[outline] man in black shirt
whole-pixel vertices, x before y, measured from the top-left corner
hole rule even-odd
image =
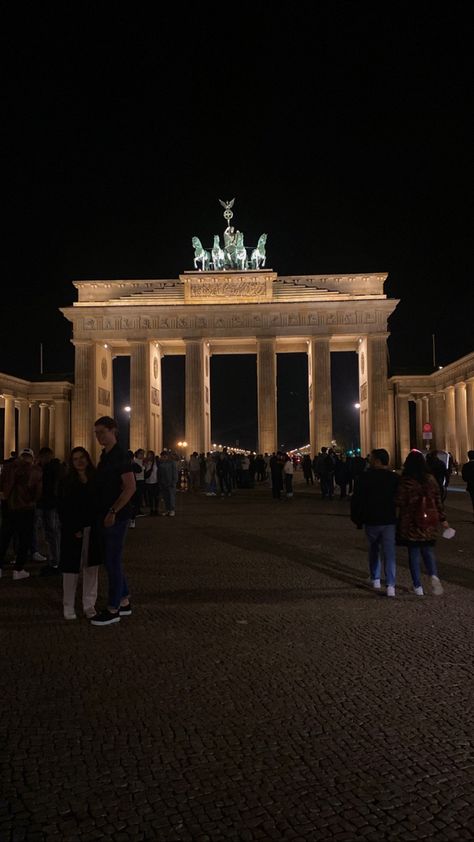
[[[370,455],[370,468],[360,475],[356,482],[351,500],[351,519],[360,529],[364,524],[369,546],[369,568],[372,585],[375,590],[380,590],[381,561],[380,551],[383,547],[387,592],[387,596],[395,597],[396,559],[395,539],[396,529],[396,515],[395,496],[398,484],[398,476],[389,469],[389,453],[384,449],[374,449]]]
[[[128,616],[132,613],[130,597],[127,580],[123,571],[122,560],[125,537],[131,515],[131,499],[135,492],[135,478],[129,458],[117,443],[118,428],[114,419],[104,415],[95,422],[95,432],[98,442],[104,447],[96,472],[96,480],[98,507],[98,514],[102,525],[105,553],[105,564],[109,580],[108,605],[106,609],[91,620],[91,624],[101,626],[118,622],[122,616]]]

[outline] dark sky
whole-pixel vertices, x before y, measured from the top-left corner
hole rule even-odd
[[[4,234],[0,370],[28,377],[38,372],[40,341],[44,343],[45,372],[72,371],[73,361],[69,327],[57,308],[74,300],[73,278],[174,277],[192,265],[191,236],[210,242],[212,234],[224,228],[218,198],[236,198],[235,221],[249,244],[268,231],[268,264],[280,274],[388,271],[387,294],[402,300],[391,321],[390,355],[392,371],[429,370],[432,362],[432,332],[436,335],[437,363],[445,364],[473,350],[471,278],[468,273],[472,226],[471,47],[464,7],[455,3],[437,13],[431,3],[417,3],[412,9],[380,6],[369,12],[362,3],[332,3],[322,10],[307,2],[279,13],[272,4],[256,2],[249,13],[234,5],[212,11],[199,4],[182,4],[155,19],[113,9],[105,23],[87,3],[73,16],[31,18],[26,8],[4,47],[9,79],[4,109]],[[279,367],[283,406],[297,408],[302,376],[283,359]],[[245,391],[247,372],[232,366],[224,376],[215,362],[213,397],[218,401],[221,380]],[[218,425],[235,439],[238,433],[224,416]],[[348,362],[347,396],[353,392],[353,376]]]

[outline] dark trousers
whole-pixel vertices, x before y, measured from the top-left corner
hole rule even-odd
[[[159,495],[159,487],[158,483],[145,483],[145,497],[146,503],[150,509],[150,513],[155,513],[158,511]]]
[[[129,595],[128,584],[123,569],[122,561],[125,538],[128,527],[129,520],[118,521],[111,527],[102,529],[105,547],[105,565],[108,577],[108,603],[109,607],[118,609],[120,605],[121,600]]]
[[[8,547],[12,538],[17,544],[17,550],[16,561],[14,567],[15,570],[23,570],[33,539],[35,516],[35,509],[13,510],[4,509],[3,514],[2,525],[0,537],[0,568],[2,568]]]
[[[145,482],[143,481],[137,481],[136,484],[136,489],[135,493],[132,498],[133,515],[135,518],[137,514],[141,514],[141,508],[143,504],[143,498],[144,494]]]

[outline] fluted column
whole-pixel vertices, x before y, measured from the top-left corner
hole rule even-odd
[[[312,397],[310,417],[310,437],[311,453],[317,454],[322,446],[330,447],[333,438],[332,421],[331,361],[330,356],[330,339],[325,336],[311,339],[310,348],[312,380]]]
[[[445,418],[446,440],[447,450],[454,456],[456,449],[456,432],[455,409],[455,404],[454,387],[450,386],[446,388],[445,399]]]
[[[95,453],[96,447],[93,435],[94,413],[96,405],[95,394],[94,348],[91,342],[75,341],[75,384],[74,389],[72,426],[73,446],[82,446],[91,454]]]
[[[456,430],[456,449],[455,458],[461,464],[467,461],[468,440],[467,427],[466,383],[462,382],[455,385],[455,408]]]
[[[13,395],[5,395],[4,396],[4,459],[9,458],[11,452],[16,450],[15,433],[15,399]]]
[[[49,435],[48,442],[49,446],[53,451],[55,455],[55,408],[54,403],[49,405]]]
[[[19,412],[18,437],[18,448],[21,452],[22,449],[30,446],[30,428],[29,405],[27,398],[21,398],[18,400]]]
[[[424,445],[422,437],[423,425],[423,400],[420,396],[416,400],[416,447],[422,450]]]
[[[467,428],[468,450],[474,450],[474,379],[469,379],[466,384],[466,401],[467,423]]]
[[[139,448],[149,449],[149,388],[148,365],[148,348],[147,343],[141,342],[131,342],[130,393],[131,412],[130,423],[130,448],[135,451]]]
[[[70,442],[69,401],[64,399],[55,399],[55,444],[54,448],[56,457],[64,461],[68,458],[70,450]]]
[[[390,454],[390,433],[388,397],[387,364],[387,353],[386,334],[382,335],[368,335],[367,343],[368,401],[369,420],[370,430],[370,449],[377,448],[385,448]],[[393,454],[389,455],[393,458]]]
[[[201,453],[209,449],[210,443],[207,436],[206,421],[206,388],[205,357],[209,353],[203,340],[186,340],[185,375],[185,439],[187,443],[186,451],[188,455],[194,451]]]
[[[433,429],[432,449],[437,450],[446,450],[445,415],[445,396],[443,392],[438,392],[431,395],[429,399],[430,405],[430,418]]]
[[[410,435],[409,412],[409,404],[407,396],[399,395],[397,397],[397,438],[398,458],[401,466],[403,464],[410,450]]]
[[[34,451],[35,455],[37,455],[40,447],[40,412],[39,403],[35,401],[31,403],[30,412],[30,446]]]
[[[43,402],[39,404],[40,408],[40,448],[47,447],[49,446],[49,405]]]
[[[276,337],[262,339],[257,340],[257,378],[258,400],[258,448],[261,453],[272,453],[278,449],[277,440],[277,395],[276,372]]]

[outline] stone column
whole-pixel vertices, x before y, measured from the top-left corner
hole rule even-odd
[[[445,419],[446,441],[447,450],[454,456],[456,451],[456,432],[455,409],[454,386],[450,386],[446,388],[445,399]]]
[[[258,449],[260,453],[272,453],[278,449],[277,438],[277,395],[276,372],[276,337],[257,339],[257,379],[258,401]]]
[[[311,339],[310,350],[310,360],[308,366],[312,373],[312,403],[310,400],[310,407],[312,404],[312,411],[310,415],[310,437],[311,453],[316,455],[322,446],[330,447],[333,438],[332,421],[331,363],[330,356],[330,339],[325,336]]]
[[[19,408],[18,449],[20,450],[30,446],[30,428],[29,405],[27,398],[20,398],[18,401]]]
[[[95,375],[93,345],[88,341],[75,341],[75,384],[74,389],[72,426],[73,446],[82,446],[91,454],[96,454],[95,437],[93,436],[94,412],[96,406],[95,395]]]
[[[205,353],[208,357],[208,349],[203,340],[185,340],[186,351],[185,364],[185,439],[187,443],[186,453],[190,455],[193,451],[204,452],[209,449],[210,443],[207,438],[206,421],[206,396]]]
[[[47,447],[49,446],[49,405],[43,402],[39,404],[40,410],[40,448]]]
[[[56,456],[55,449],[55,407],[54,403],[49,405],[49,443],[48,441],[49,446],[53,451]]]
[[[432,450],[446,450],[445,417],[445,396],[443,392],[437,392],[429,396],[430,410],[430,417],[433,428]]]
[[[409,404],[407,396],[399,395],[397,397],[397,445],[399,466],[403,464],[410,450],[410,436],[409,413]]]
[[[390,453],[390,433],[388,395],[387,366],[387,334],[367,336],[367,366],[368,388],[368,402],[370,437],[370,449],[377,448],[384,448]]]
[[[13,395],[4,394],[4,457],[5,459],[9,458],[11,451],[16,451],[15,422],[15,399]]]
[[[34,451],[36,457],[40,447],[40,412],[39,403],[35,401],[31,404],[30,411],[30,446]]]
[[[467,412],[466,389],[466,384],[463,382],[455,384],[455,409],[456,431],[456,450],[455,457],[460,465],[467,461],[468,440],[467,425]]]
[[[131,342],[130,393],[131,414],[130,419],[130,448],[134,451],[140,448],[149,449],[150,419],[149,397],[150,387],[148,372],[148,344],[144,342]]]
[[[68,459],[70,451],[70,429],[69,406],[69,401],[65,399],[55,399],[55,456],[60,459],[65,461]]]
[[[467,423],[468,450],[474,450],[474,378],[467,381],[466,386],[466,401]]]
[[[156,453],[160,453],[163,447],[162,399],[162,387],[161,366],[162,350],[158,342],[149,344],[150,396],[150,430],[149,447]]]
[[[422,450],[423,448],[422,429],[423,431],[423,399],[419,396],[416,400],[416,447]]]

